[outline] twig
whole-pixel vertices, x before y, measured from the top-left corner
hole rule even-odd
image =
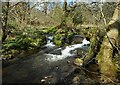
[[[79,67],[82,69],[90,73],[96,74],[99,75],[101,74],[97,72],[90,71],[83,67]]]
[[[90,71],[83,67],[79,67],[82,69],[90,73],[97,74],[97,75],[101,75],[101,73]],[[102,74],[102,76],[106,77],[108,80],[115,84],[115,82],[110,78],[105,75]]]
[[[103,76],[113,83],[116,84],[112,79],[102,74],[102,76]]]
[[[93,10],[90,10],[86,5],[84,6],[88,9],[89,13],[90,11],[91,13],[96,20],[96,21],[100,21],[99,20],[94,14],[92,11]]]
[[[120,52],[118,48],[118,47],[115,46],[110,39],[107,33],[106,34],[106,35],[108,39],[108,40],[112,47],[116,49],[118,52],[119,57],[120,56]]]
[[[19,2],[9,7],[9,9],[11,9],[16,6],[20,4],[22,2]]]
[[[106,29],[105,31],[106,35],[110,44],[111,44],[111,46],[117,50],[119,55],[120,55],[120,52],[118,48],[113,44],[108,35]],[[102,7],[98,7],[100,8],[100,12],[103,18],[105,26],[107,25],[107,23],[103,12]],[[119,6],[120,3],[119,2],[117,6]],[[102,2],[101,1],[101,3],[102,3]]]

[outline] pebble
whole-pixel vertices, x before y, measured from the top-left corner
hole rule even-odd
[[[44,77],[46,79],[49,77],[46,77],[48,76]]]
[[[80,78],[76,76],[76,77],[73,78],[73,83],[79,83],[80,82]]]
[[[70,62],[71,61],[67,61],[68,65]]]
[[[42,79],[41,82],[45,82],[45,79]]]

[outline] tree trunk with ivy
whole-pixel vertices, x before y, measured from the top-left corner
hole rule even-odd
[[[106,32],[105,33],[104,37],[102,36],[101,35],[102,33],[103,36],[102,32],[100,31],[97,33],[95,34],[97,35],[92,38],[91,39],[91,44],[89,48],[89,52],[85,59],[85,64],[87,64],[92,61],[92,59],[96,60],[99,66],[100,71],[101,75],[101,80],[106,83],[111,82],[113,83],[116,79],[117,75],[117,67],[114,61],[113,60],[113,59],[115,52],[119,54],[118,43],[120,32],[120,20],[119,22],[120,18],[119,14],[120,10],[117,8],[120,8],[119,4],[118,4],[114,12],[113,16],[111,20],[106,26],[107,27],[103,28],[108,30],[103,32]],[[93,52],[96,51],[98,52]],[[120,0],[119,1],[120,3]]]
[[[105,78],[106,77],[114,81],[115,78],[116,80],[117,74],[117,68],[115,64],[115,62],[113,62],[113,58],[115,55],[114,56],[115,52],[114,54],[115,50],[114,52],[115,49],[118,54],[119,54],[118,46],[120,30],[120,24],[119,19],[120,19],[119,15],[119,11],[120,11],[118,8],[120,8],[120,7],[118,4],[115,10],[112,18],[107,27],[108,30],[105,36],[104,35],[104,39],[101,46],[100,50],[97,55],[96,58],[98,62],[100,69],[101,74],[102,72],[102,76],[101,78],[106,82],[111,81]],[[119,1],[120,3],[120,0]],[[106,81],[107,80],[109,81]]]

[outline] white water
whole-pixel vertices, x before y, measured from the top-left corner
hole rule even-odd
[[[44,46],[47,47],[53,47],[56,46],[52,43],[54,42],[46,42],[48,43]]]
[[[68,46],[63,50],[61,52],[62,54],[61,55],[49,54],[44,54],[48,57],[47,58],[46,60],[50,61],[53,62],[51,61],[56,61],[64,59],[68,57],[69,56],[73,56],[75,54],[72,54],[69,52],[78,48],[84,48],[84,45],[90,44],[90,42],[85,39],[82,41],[82,44],[77,44],[69,46]]]
[[[47,45],[46,43],[45,47],[54,47],[56,45],[52,43],[54,42],[51,42],[52,38],[53,40],[53,36],[49,36],[48,38]]]

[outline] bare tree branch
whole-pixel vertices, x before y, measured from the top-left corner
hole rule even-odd
[[[9,7],[9,9],[11,9],[15,6],[16,6],[22,2],[19,2]]]
[[[114,45],[111,40],[107,33],[106,29],[105,31],[106,35],[110,44],[111,44],[111,46],[117,50],[119,55],[120,55],[120,52],[117,46]],[[100,8],[100,12],[104,21],[105,27],[107,25],[105,17],[103,11],[102,7],[98,7]],[[117,16],[115,15],[114,13],[113,17]],[[117,11],[118,9],[116,7]],[[116,14],[116,9],[115,11]],[[102,3],[102,2],[101,1],[101,3]],[[119,4],[120,4],[120,3],[119,2]],[[118,4],[117,5],[118,7]]]

